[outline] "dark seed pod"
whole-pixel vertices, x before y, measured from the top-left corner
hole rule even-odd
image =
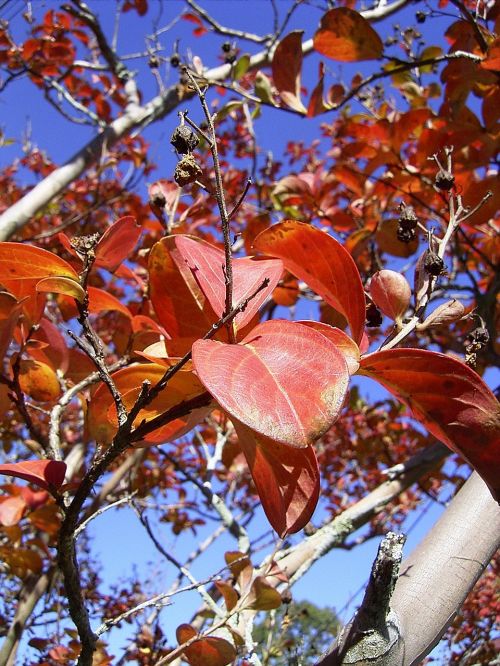
[[[425,22],[427,15],[425,12],[421,11],[417,11],[415,15],[417,22],[417,23],[422,24]]]
[[[418,219],[412,206],[403,206],[400,213],[398,220],[400,227],[406,230],[415,229],[418,223]]]
[[[405,243],[409,243],[415,239],[416,235],[414,229],[409,229],[398,227],[397,232],[397,238],[400,242]]]
[[[172,134],[170,141],[171,143],[179,154],[184,154],[191,153],[196,148],[199,143],[199,139],[192,129],[186,125],[178,125]]]
[[[445,191],[449,191],[453,186],[455,181],[454,177],[450,172],[443,169],[440,169],[435,177],[435,184],[437,188]]]
[[[155,55],[151,55],[148,62],[148,66],[152,69],[156,69],[158,68],[160,63],[158,57]]]
[[[178,53],[173,53],[170,58],[170,63],[173,68],[175,68],[179,67],[181,60],[180,54]]]
[[[443,272],[444,268],[444,262],[442,258],[437,255],[437,253],[428,250],[425,257],[424,262],[424,267],[426,271],[430,274],[434,276],[439,276]]]
[[[481,326],[477,328],[467,335],[466,340],[467,344],[473,344],[481,346],[481,347],[487,344],[490,338],[489,333],[487,329]]]
[[[236,52],[234,51],[232,51],[228,53],[224,59],[224,60],[226,64],[233,64],[236,60],[237,59]]]
[[[366,311],[366,326],[370,328],[377,328],[382,325],[383,318],[379,310],[373,302],[368,304]]]
[[[228,40],[221,45],[221,49],[224,53],[228,53],[231,51],[232,47],[231,43]]]
[[[166,199],[164,195],[160,192],[157,192],[150,200],[150,204],[157,207],[162,208],[166,205]]]
[[[174,176],[175,182],[181,187],[194,182],[202,176],[202,170],[191,154],[187,154],[179,161],[175,169]]]

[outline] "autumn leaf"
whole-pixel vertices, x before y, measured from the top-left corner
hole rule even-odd
[[[114,272],[125,259],[133,252],[142,232],[142,227],[138,224],[133,216],[124,216],[116,221],[108,228],[100,239],[95,248],[95,265]]]
[[[88,287],[88,295],[89,299],[88,308],[89,313],[94,314],[98,314],[105,311],[116,311],[125,315],[128,319],[132,319],[132,315],[128,307],[112,294],[107,291],[94,287]]]
[[[14,496],[10,497],[0,497],[0,525],[8,527],[18,524],[22,517],[26,508],[26,501],[20,496]]]
[[[31,245],[11,242],[1,242],[0,247],[0,274],[2,278],[2,283],[7,287],[11,281],[37,280],[49,277],[65,277],[78,281],[78,275],[71,265],[56,255],[46,250]]]
[[[235,419],[233,423],[235,427],[239,442],[246,459],[265,513],[271,525],[281,537],[297,532],[308,523],[316,507],[319,496],[320,474],[314,449],[310,445],[303,448],[294,448],[261,436]]]
[[[344,314],[347,319],[355,342],[360,343],[364,330],[366,309],[364,291],[359,272],[353,259],[341,244],[332,237],[311,225],[291,220],[287,220],[271,227],[257,236],[253,246],[263,253],[281,258],[287,270],[305,282],[330,305]]]
[[[59,277],[49,277],[41,279],[36,285],[36,291],[41,292],[48,292],[57,293],[72,297],[80,302],[83,302],[85,298],[85,292],[78,282],[70,278],[57,276]]]
[[[200,637],[182,651],[191,666],[225,666],[233,662],[236,657],[236,652],[234,646],[226,640],[218,637],[211,636],[207,637]],[[177,627],[176,634],[177,640],[180,645],[191,640],[197,636],[196,630],[189,624],[183,624]]]
[[[34,461],[27,461],[9,464],[4,464],[0,465],[0,473],[23,479],[48,491],[51,486],[58,488],[62,485],[66,471],[66,465],[63,461],[45,460],[38,460]]]
[[[51,402],[57,399],[60,395],[61,389],[56,373],[47,363],[30,359],[22,359],[19,364],[19,384],[23,392],[30,396],[34,400],[42,402]]]
[[[225,256],[223,251],[206,242],[185,236],[177,235],[175,239],[175,245],[182,259],[193,275],[210,304],[217,318],[221,318],[225,312],[225,295],[226,291],[224,270],[225,262]],[[268,280],[268,284],[253,298],[249,302],[244,311],[235,316],[234,322],[239,330],[243,328],[256,314],[259,308],[272,292],[279,280],[283,271],[283,263],[278,259],[269,259],[261,260],[250,258],[237,258],[232,261],[233,275],[233,307],[250,297],[263,284],[264,280]]]
[[[284,103],[295,111],[305,114],[307,111],[300,99],[302,58],[302,39],[303,31],[293,31],[280,41],[274,53],[272,61],[272,73],[274,83]]]
[[[379,35],[362,15],[355,11],[346,7],[338,7],[330,10],[322,17],[319,30],[314,35],[314,46],[315,50],[325,56],[335,60],[348,62],[378,59],[383,55],[383,43]]]
[[[231,345],[211,340],[199,340],[193,344],[193,361],[197,374],[206,388],[228,414],[262,435],[293,447],[304,447],[313,442],[331,427],[340,414],[347,389],[349,376],[344,356],[330,340],[313,329],[294,322],[274,320],[258,325],[240,344]]]
[[[489,487],[495,499],[500,500],[500,405],[491,391],[474,370],[458,360],[440,353],[418,349],[394,349],[374,353],[362,359],[360,373],[376,380],[411,409],[415,417],[437,438],[463,457],[478,472]]]

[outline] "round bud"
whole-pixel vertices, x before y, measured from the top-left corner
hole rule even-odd
[[[381,311],[384,314],[395,321],[400,321],[402,317],[406,312],[409,306],[411,298],[411,288],[405,277],[402,274],[395,271],[384,269],[374,274],[371,279],[369,287],[370,296],[375,304]]]

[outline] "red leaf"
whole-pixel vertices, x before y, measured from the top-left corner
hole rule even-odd
[[[314,34],[314,47],[316,51],[327,57],[340,61],[356,61],[378,59],[383,55],[383,43],[379,35],[362,15],[355,11],[346,7],[338,7],[330,10],[322,17],[319,30]]]
[[[477,471],[488,485],[495,499],[500,500],[500,406],[490,389],[473,370],[460,361],[440,353],[418,349],[394,349],[378,352],[362,359],[360,372],[376,380],[411,409],[415,417],[438,439],[463,456],[468,463]]]
[[[116,270],[121,263],[133,252],[141,234],[142,228],[132,216],[124,216],[118,220],[108,228],[99,241],[95,249],[96,260],[95,264],[112,272]]]
[[[324,70],[325,72],[324,64],[320,61],[319,70],[319,80],[312,92],[308,105],[307,112],[307,117],[314,117],[322,113],[328,109],[324,101]]]
[[[273,320],[259,325],[239,344],[227,344],[210,340],[197,340],[193,346],[193,362],[200,380],[228,414],[262,435],[293,447],[304,447],[313,442],[331,427],[340,414],[347,389],[349,376],[344,355],[326,337],[310,328],[294,322]]]
[[[22,304],[18,303],[13,306],[8,316],[4,319],[0,319],[0,364],[1,364],[12,340],[13,335],[22,311]],[[12,302],[16,303],[15,298]]]
[[[330,305],[344,314],[348,321],[354,340],[359,344],[363,336],[366,310],[364,291],[359,272],[353,259],[341,244],[332,237],[309,224],[288,220],[271,227],[258,235],[253,246],[263,253],[281,258],[289,271],[305,282]]]
[[[300,530],[309,522],[317,503],[319,496],[320,474],[314,449],[310,446],[303,448],[293,448],[279,443],[268,438],[262,437],[236,420],[233,421],[238,436],[239,442],[245,455],[265,513],[269,521],[278,534],[282,537]]]
[[[274,83],[284,103],[291,108],[300,113],[304,113],[308,112],[302,103],[300,98],[302,59],[302,39],[303,31],[293,31],[280,41],[275,51],[272,62],[272,71]]]
[[[63,483],[66,470],[66,465],[63,461],[43,460],[28,461],[10,464],[4,464],[0,465],[0,473],[23,479],[49,491],[51,485],[58,489]]]
[[[224,274],[225,256],[223,251],[205,242],[185,236],[177,235],[175,239],[175,244],[184,262],[189,268],[218,318],[223,316],[225,309],[225,281]],[[259,308],[272,292],[279,280],[283,271],[283,263],[279,260],[258,260],[251,258],[238,258],[233,261],[233,307],[240,303],[251,295],[261,285],[266,277],[269,281],[268,286],[260,291],[249,303],[246,309],[235,317],[234,321],[238,329],[243,328],[257,312]]]
[[[322,322],[307,320],[297,322],[312,328],[320,333],[330,340],[345,357],[349,373],[352,375],[356,373],[359,368],[360,364],[361,351],[357,344],[342,330]]]

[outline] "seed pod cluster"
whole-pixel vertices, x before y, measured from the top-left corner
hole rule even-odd
[[[221,45],[221,49],[224,55],[224,59],[225,63],[229,64],[233,64],[236,60],[237,56],[237,50],[235,44],[227,41]]]

